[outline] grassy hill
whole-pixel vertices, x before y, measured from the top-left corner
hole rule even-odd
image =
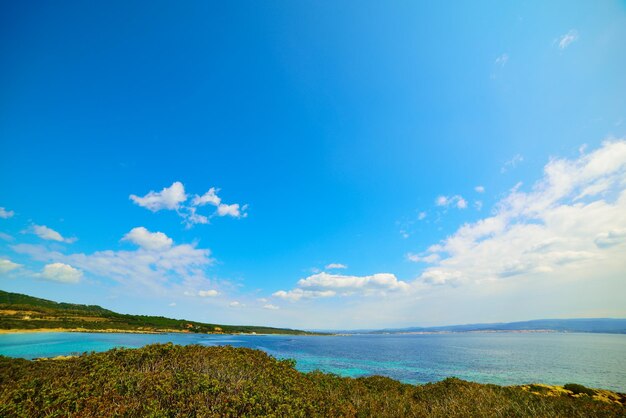
[[[576,385],[557,387],[534,385],[510,387],[472,383],[453,378],[436,383],[415,386],[378,376],[353,379],[319,372],[305,373],[296,371],[293,360],[277,360],[258,350],[229,347],[180,346],[166,344],[148,346],[138,349],[116,349],[103,353],[86,354],[72,358],[32,361],[0,357],[0,416],[31,417],[45,416],[84,417],[119,416],[189,417],[194,416],[357,417],[614,417],[626,415],[626,396],[606,391],[595,390]]]
[[[211,324],[202,323],[193,321],[172,319],[160,316],[152,316],[120,314],[95,305],[88,305],[61,303],[20,294],[0,291],[0,330],[22,330],[55,329],[98,331],[109,331],[113,330],[131,332],[184,332],[207,333],[250,333],[281,334],[309,334],[298,330],[253,326],[238,326]]]

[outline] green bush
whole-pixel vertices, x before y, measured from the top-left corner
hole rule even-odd
[[[537,396],[519,388],[477,384],[453,378],[425,385],[409,385],[384,377],[376,376],[353,379],[319,372],[303,373],[296,370],[292,360],[278,360],[259,350],[229,347],[181,346],[169,344],[156,344],[137,349],[116,349],[103,353],[85,354],[69,359],[30,361],[0,356],[0,417],[101,417],[105,416],[212,417],[266,416],[281,417],[468,417],[498,416],[503,417],[599,417],[624,416],[626,411],[622,405],[599,402],[587,397],[578,398]]]
[[[568,390],[574,393],[575,394],[585,394],[591,396],[595,395],[596,391],[579,384],[571,383],[567,383],[569,384],[564,385],[564,389]]]

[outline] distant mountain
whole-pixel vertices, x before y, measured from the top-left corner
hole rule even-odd
[[[482,331],[486,332],[491,331],[540,331],[577,332],[602,333],[613,333],[622,334],[626,333],[626,319],[604,318],[582,318],[578,319],[544,319],[516,322],[504,323],[470,324],[433,327],[415,327],[387,329],[368,331],[368,333],[407,333],[430,332],[473,332]]]
[[[239,326],[210,324],[193,321],[173,319],[160,316],[130,315],[117,313],[95,305],[87,305],[55,302],[22,294],[0,291],[0,330],[21,330],[60,329],[105,332],[183,332],[206,333],[253,333],[276,334],[309,334],[308,332],[297,330],[255,326]]]

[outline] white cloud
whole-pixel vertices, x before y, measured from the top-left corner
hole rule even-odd
[[[13,262],[7,259],[0,259],[0,273],[6,273],[8,272],[16,269],[22,267],[22,265]]]
[[[163,251],[172,248],[173,240],[163,233],[161,232],[150,232],[144,227],[135,227],[120,240],[125,241],[129,241],[147,250],[158,251]]]
[[[229,204],[222,203],[222,199],[217,194],[220,190],[212,186],[203,196],[195,195],[188,204],[186,204],[188,197],[185,191],[184,185],[180,182],[174,182],[169,188],[167,187],[158,192],[152,191],[142,197],[135,195],[130,195],[130,199],[134,201],[137,205],[144,207],[154,212],[162,210],[175,210],[183,220],[187,227],[191,227],[196,224],[208,224],[211,216],[230,216],[236,218],[243,218],[247,217],[246,211],[249,205],[241,205],[237,203]],[[203,215],[197,212],[199,208],[207,205],[214,206],[216,210],[209,216]]]
[[[10,218],[14,216],[14,211],[8,210],[3,207],[0,207],[0,218],[6,219]]]
[[[480,185],[478,186],[477,186],[473,189],[478,193],[484,193],[485,191],[485,190],[484,186]]]
[[[218,295],[219,293],[218,291],[213,289],[208,289],[210,290],[201,290],[197,292],[198,296],[203,297],[214,297]]]
[[[177,210],[182,202],[186,201],[187,197],[183,184],[180,182],[175,182],[169,187],[163,188],[160,192],[150,191],[149,193],[142,197],[132,194],[129,197],[138,205],[146,208],[154,212],[156,212],[164,209],[171,210]]]
[[[24,244],[18,244],[11,247],[16,252],[29,255],[35,260],[47,262],[55,262],[69,264],[100,278],[113,280],[127,286],[135,291],[142,291],[148,289],[158,294],[162,294],[180,289],[181,294],[186,289],[192,288],[196,291],[212,285],[212,281],[206,278],[204,269],[215,262],[210,256],[210,250],[197,248],[191,244],[181,244],[155,250],[154,247],[141,247],[132,251],[116,251],[110,250],[98,251],[89,254],[81,253],[66,254],[56,251],[51,251],[44,246]]]
[[[234,308],[240,308],[246,306],[238,301],[233,301],[229,303],[229,307]]]
[[[201,196],[196,195],[192,201],[192,206],[203,206],[209,204],[214,206],[218,206],[221,202],[221,198],[218,197],[216,193],[220,190],[213,187],[203,195]]]
[[[388,292],[401,291],[409,291],[410,285],[406,282],[398,280],[395,275],[387,273],[380,273],[368,276],[354,276],[333,274],[321,272],[299,280],[295,289],[288,291],[277,291],[272,296],[284,299],[294,301],[302,299],[331,297],[336,295],[345,296],[356,294],[365,295],[384,294]]]
[[[463,278],[462,272],[453,270],[449,270],[429,269],[421,275],[421,278],[425,283],[437,285],[444,284],[455,284]]]
[[[434,253],[433,254],[421,255],[410,253],[408,254],[407,255],[407,259],[413,262],[417,262],[432,263],[439,261],[440,258],[438,254]]]
[[[224,204],[220,204],[217,208],[217,212],[218,216],[229,216],[237,218],[241,217],[242,215],[239,204],[229,204],[231,205]]]
[[[171,302],[168,306],[173,307],[175,307],[177,304],[175,302]]]
[[[509,160],[505,162],[501,168],[501,173],[505,173],[510,170],[516,168],[519,163],[523,162],[524,158],[521,154],[516,154]]]
[[[275,305],[271,304],[267,304],[263,306],[264,309],[271,310],[279,310],[279,307]]]
[[[65,238],[58,232],[46,226],[42,225],[32,225],[27,231],[32,233],[40,237],[41,239],[67,243],[72,243],[78,240],[74,237],[70,238]]]
[[[577,160],[553,159],[544,167],[544,176],[527,192],[521,191],[521,184],[516,185],[498,204],[492,216],[462,226],[452,235],[423,253],[409,258],[419,262],[436,254],[441,259],[424,271],[419,278],[422,282],[430,284],[460,284],[532,275],[561,276],[580,268],[592,266],[601,273],[606,260],[623,257],[626,246],[626,140],[606,142],[594,152],[582,155]]]
[[[195,224],[208,224],[209,220],[207,216],[201,215],[196,213],[197,209],[194,207],[186,207],[187,213],[182,215],[186,222],[188,227],[190,227]]]
[[[448,207],[452,205],[459,209],[463,209],[467,208],[467,201],[463,197],[459,195],[449,196],[445,196],[441,195],[436,198],[435,203],[437,206]]]
[[[13,241],[14,239],[14,237],[10,235],[3,232],[0,232],[0,239],[7,241]]]
[[[438,196],[435,202],[437,206],[446,206],[449,204],[448,199],[448,197],[446,196],[440,195],[442,196]]]
[[[578,39],[578,32],[575,30],[570,30],[570,31],[563,35],[558,38],[555,42],[557,42],[558,46],[562,50],[566,48],[572,43]]]
[[[504,67],[508,61],[509,59],[509,55],[505,53],[503,53],[503,54],[496,58],[495,63],[497,65]]]
[[[38,276],[48,280],[55,281],[65,283],[78,283],[84,274],[79,270],[67,264],[56,262],[44,266],[42,273]]]
[[[425,212],[420,212],[418,215],[418,220],[420,220],[420,221],[425,219],[427,215],[427,213]]]
[[[346,269],[347,267],[348,266],[340,263],[331,263],[325,266],[326,271],[327,270],[336,269]]]
[[[304,290],[298,288],[288,291],[281,290],[272,294],[272,296],[283,299],[293,301],[297,301],[301,299],[322,298],[335,296],[336,292],[331,290],[323,291],[316,291]]]
[[[384,273],[380,273],[368,276],[354,276],[331,274],[325,272],[321,272],[298,281],[298,287],[310,290],[329,290],[327,289],[352,291],[368,289],[381,290],[402,290],[408,288],[408,284],[397,279],[394,274]]]
[[[626,227],[621,229],[616,229],[606,232],[601,233],[597,235],[594,241],[597,246],[601,248],[606,248],[621,244],[626,242]]]

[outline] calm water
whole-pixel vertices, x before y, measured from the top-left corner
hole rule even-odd
[[[580,383],[588,386],[626,392],[626,335],[558,333],[530,333],[399,335],[309,336],[244,336],[165,334],[27,333],[0,335],[0,355],[29,358],[74,354],[90,351],[103,351],[115,347],[138,347],[155,342],[172,342],[177,344],[230,345],[261,349],[276,357],[297,359],[297,369],[304,371],[319,370],[352,377],[376,374],[385,375],[408,383],[422,383],[438,381],[450,376],[478,382],[509,385],[536,382],[551,384]]]

